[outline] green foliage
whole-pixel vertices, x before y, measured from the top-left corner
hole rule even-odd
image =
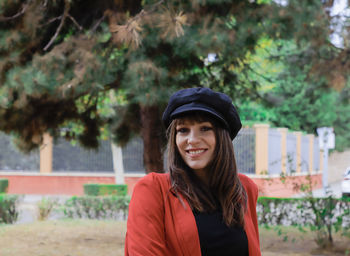
[[[130,197],[126,196],[84,196],[78,197],[74,196],[65,202],[63,206],[63,212],[65,217],[72,218],[77,218],[100,219],[118,219],[122,218],[125,219],[127,215]]]
[[[349,97],[349,87],[348,83],[339,91],[330,88],[330,82],[325,74],[315,74],[315,70],[312,70],[312,60],[307,44],[298,45],[291,40],[273,40],[267,37],[264,37],[259,40],[254,53],[247,53],[244,63],[250,66],[251,70],[248,74],[249,82],[253,81],[259,84],[258,92],[261,96],[254,100],[240,99],[238,102],[239,111],[243,121],[268,122],[277,127],[286,127],[292,130],[301,130],[310,133],[316,133],[316,128],[323,126],[332,126],[336,131],[336,150],[343,150],[350,146],[349,134],[350,128],[348,124],[350,121],[349,114],[350,110]],[[329,47],[320,47],[319,54],[325,58],[329,58],[334,54]]]
[[[96,196],[115,195],[118,196],[126,196],[127,194],[127,185],[125,184],[84,184],[84,193],[85,195]]]
[[[309,88],[305,86],[306,82],[302,77],[288,76],[281,79],[282,84],[276,88],[276,96],[281,98],[282,102],[274,108],[275,118],[271,120],[275,124],[282,127],[286,127],[292,130],[301,130],[313,133],[316,127],[331,126],[336,119],[336,105],[335,103],[336,97],[335,93],[328,89],[324,90],[321,88]]]
[[[152,118],[160,123],[161,114],[171,93],[184,87],[205,86],[227,93],[236,101],[244,120],[270,120],[277,125],[284,125],[289,117],[291,130],[299,127],[311,131],[317,122],[328,123],[334,118],[334,109],[314,115],[316,107],[330,107],[333,97],[327,95],[329,91],[311,93],[311,99],[305,100],[304,104],[295,104],[305,97],[309,98],[309,91],[318,91],[319,87],[310,87],[309,73],[330,60],[336,59],[341,52],[329,45],[329,17],[324,10],[323,1],[307,1],[289,0],[283,5],[271,0],[245,1],[214,0],[206,1],[132,1],[84,1],[31,1],[27,2],[1,0],[0,5],[0,120],[0,130],[17,136],[17,142],[22,150],[29,151],[41,145],[43,132],[49,132],[55,137],[63,136],[89,148],[98,148],[98,138],[112,136],[121,146],[137,134],[149,135],[153,132],[164,139],[164,132],[158,124],[155,131],[143,131],[147,126],[141,123],[148,119],[142,109],[146,106],[155,108]],[[273,89],[272,94],[282,99],[283,104],[261,109],[266,89]],[[310,70],[302,70],[297,74],[283,62],[296,57],[300,56],[300,66],[310,65]],[[280,83],[270,82],[263,87],[261,77],[274,80],[281,72],[281,68],[287,73],[279,77]],[[287,45],[279,62],[269,61],[278,58],[274,55],[283,44]],[[264,44],[271,44],[276,39],[271,56],[265,52]],[[216,61],[209,63],[207,59],[208,53],[216,53]],[[113,100],[121,91],[123,103]],[[305,114],[306,109],[314,105],[310,115]],[[255,51],[259,52],[260,58],[252,60]],[[346,137],[347,128],[337,130]],[[286,103],[294,107],[287,113]],[[291,87],[295,87],[294,92],[284,90]],[[300,85],[308,83],[305,89]],[[311,117],[310,121],[301,120]],[[156,143],[161,148],[161,141]]]
[[[258,207],[257,205],[259,223],[266,226],[273,225],[293,225],[298,227],[301,232],[305,232],[305,227],[315,233],[315,242],[321,247],[332,246],[333,241],[332,232],[341,232],[344,236],[348,236],[350,229],[350,200],[344,198],[340,199],[336,199],[331,196],[324,198],[315,198],[311,197],[301,198],[272,198],[262,197],[258,199]],[[276,232],[281,232],[278,228]]]
[[[0,179],[0,193],[7,193],[8,187],[8,179]]]
[[[12,195],[0,194],[0,223],[11,224],[15,223],[17,221],[19,213],[18,206],[19,200],[21,199],[20,196],[16,195]]]
[[[344,88],[340,91],[336,99],[337,104],[336,105],[336,115],[337,117],[333,125],[335,134],[336,134],[336,141],[335,145],[337,150],[342,151],[350,147],[349,145],[350,141],[350,110],[350,83],[348,82]]]
[[[41,221],[47,220],[51,213],[54,208],[54,207],[58,206],[58,199],[56,198],[47,198],[43,197],[37,204],[38,210],[38,220]]]
[[[240,115],[241,121],[242,119],[243,123],[248,122],[252,122],[254,123],[259,122],[263,122],[268,123],[275,119],[273,110],[266,107],[256,102],[250,101],[245,101],[241,103],[240,104],[238,110]]]

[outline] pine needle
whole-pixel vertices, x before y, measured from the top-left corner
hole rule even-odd
[[[188,25],[187,22],[187,16],[181,10],[180,12],[176,14],[175,12],[165,8],[163,13],[159,14],[158,19],[159,21],[158,26],[162,31],[161,37],[164,39],[164,38],[171,37],[169,38],[179,37],[184,35],[184,31],[183,26]]]
[[[142,30],[141,24],[139,23],[138,19],[131,19],[124,25],[110,25],[110,32],[113,33],[113,42],[118,43],[130,45],[133,48],[137,48],[141,43],[141,37],[140,33]]]

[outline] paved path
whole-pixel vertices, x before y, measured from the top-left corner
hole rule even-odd
[[[16,223],[18,224],[25,223],[29,223],[37,220],[38,216],[38,208],[37,204],[44,198],[49,198],[56,199],[61,203],[65,203],[63,202],[72,196],[54,196],[32,195],[24,195],[24,197],[22,198],[18,207],[19,211],[19,214],[18,219]],[[49,219],[56,219],[64,216],[63,215],[63,214],[56,211],[55,213],[55,211],[50,214]]]

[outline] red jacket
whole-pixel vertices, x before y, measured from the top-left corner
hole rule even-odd
[[[184,205],[170,190],[170,178],[169,174],[150,173],[144,177],[135,185],[131,201],[129,207],[129,212],[127,224],[127,232],[125,242],[125,256],[200,256],[201,252],[199,238],[195,219],[191,209],[187,201],[183,199]],[[245,230],[248,240],[249,256],[261,256],[256,210],[256,203],[258,195],[258,191],[257,187],[253,181],[245,175],[239,174],[239,177],[247,193],[248,199],[247,211],[245,214]]]

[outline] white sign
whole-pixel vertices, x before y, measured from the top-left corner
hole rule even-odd
[[[334,149],[335,147],[335,135],[332,127],[320,127],[322,128],[317,128],[317,133],[319,137],[319,146],[322,150],[323,149],[326,147],[328,149]]]

